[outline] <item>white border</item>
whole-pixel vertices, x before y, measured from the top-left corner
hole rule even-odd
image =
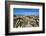
[[[24,5],[10,5],[10,32],[21,32],[32,31],[38,31],[42,30],[42,6],[36,6]],[[32,9],[36,8],[40,9],[39,12],[39,27],[35,27],[23,28],[13,28],[13,8],[34,8]]]

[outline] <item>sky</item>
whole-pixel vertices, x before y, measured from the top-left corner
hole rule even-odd
[[[35,9],[34,7],[34,9],[32,8],[28,9],[30,8],[13,8],[13,14],[18,15],[18,14],[23,15],[39,15],[39,9]]]

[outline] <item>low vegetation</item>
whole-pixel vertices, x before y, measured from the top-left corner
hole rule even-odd
[[[39,16],[31,16],[33,15],[29,16],[23,16],[25,15],[17,16],[19,15],[15,16],[14,14],[14,20],[13,18],[14,23],[13,27],[14,25],[14,28],[25,27],[38,27],[39,25]]]

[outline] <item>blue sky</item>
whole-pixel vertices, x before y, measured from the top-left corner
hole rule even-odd
[[[28,9],[30,8],[13,8],[13,14],[19,15],[17,14],[26,15],[39,15],[39,9],[35,9],[34,7],[34,9],[32,8]]]

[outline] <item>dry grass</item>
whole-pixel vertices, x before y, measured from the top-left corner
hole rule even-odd
[[[38,27],[39,25],[39,16],[14,16],[14,26],[15,28],[22,27]]]

